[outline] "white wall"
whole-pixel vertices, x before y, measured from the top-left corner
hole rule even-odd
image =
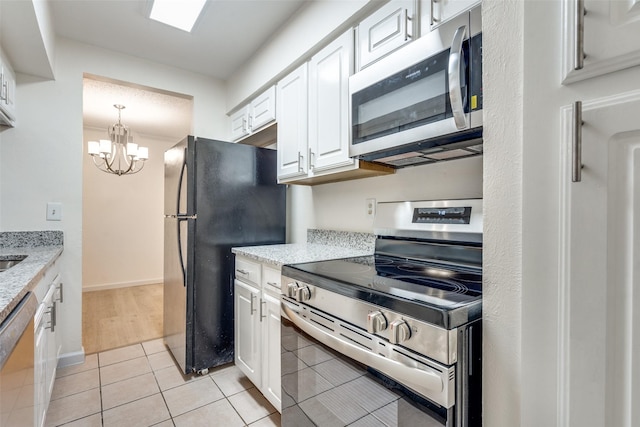
[[[304,217],[303,209],[308,209],[309,216],[313,221],[305,226],[315,228],[366,232],[373,233],[373,219],[366,216],[366,199],[375,198],[378,202],[389,201],[450,199],[459,198],[482,198],[482,157],[474,157],[435,164],[411,167],[397,170],[394,175],[383,176],[321,185],[312,187],[310,200],[305,204],[296,203],[294,214]],[[307,229],[295,231],[296,235],[302,235]]]
[[[62,353],[81,352],[82,244],[82,168],[83,160],[82,92],[83,72],[141,85],[194,96],[194,133],[199,136],[222,139],[228,138],[227,122],[223,119],[225,112],[225,93],[222,83],[202,75],[62,39],[56,44],[56,81],[47,81],[24,75],[18,75],[17,100],[17,126],[2,133],[0,148],[2,164],[0,174],[0,229],[4,231],[56,229],[64,230],[65,247],[62,271],[65,284],[65,309],[61,314],[61,330],[65,330]],[[46,201],[63,202],[63,220],[59,222],[46,222],[45,217]]]
[[[163,241],[164,225],[162,216],[164,203],[164,151],[175,144],[178,140],[136,134],[136,143],[149,148],[149,157],[142,171],[133,175],[119,176],[105,173],[96,168],[90,156],[86,154],[86,141],[103,139],[107,137],[106,129],[84,128],[83,185],[82,285],[84,290],[98,290],[118,287],[160,283],[163,279]]]
[[[495,427],[515,427],[520,425],[522,400],[521,345],[522,217],[523,97],[523,24],[524,2],[513,1],[485,1],[483,5],[483,27],[484,161],[483,324],[483,425]]]

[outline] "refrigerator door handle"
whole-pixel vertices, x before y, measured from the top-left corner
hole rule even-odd
[[[181,227],[181,222],[187,220],[187,218],[176,217],[178,220],[176,221],[177,227],[177,240],[179,260],[182,273],[183,277],[183,286],[186,287],[187,285],[186,269],[185,269],[183,253],[182,248]]]
[[[177,216],[181,216],[180,207],[180,203],[182,192],[182,185],[186,169],[187,169],[187,148],[185,148],[184,153],[183,159],[183,163],[180,172],[178,182],[178,187],[176,203],[176,212]]]

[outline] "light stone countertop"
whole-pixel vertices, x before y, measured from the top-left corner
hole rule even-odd
[[[0,259],[6,259],[14,255],[28,255],[25,259],[18,264],[3,272],[0,272],[0,323],[2,323],[28,292],[33,290],[40,280],[43,278],[45,270],[59,257],[63,250],[63,244],[58,245],[31,247],[0,247]]]
[[[372,255],[373,249],[354,248],[314,243],[294,243],[292,244],[284,244],[241,247],[232,248],[232,252],[238,255],[246,257],[262,263],[269,264],[279,268],[283,265],[352,257]]]

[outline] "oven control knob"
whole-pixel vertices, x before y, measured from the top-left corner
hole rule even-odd
[[[302,302],[310,300],[311,296],[311,292],[309,287],[307,286],[302,286],[297,289],[297,301]]]
[[[295,282],[287,283],[286,294],[289,298],[293,298],[295,299],[297,295],[297,291],[299,287],[299,285]]]
[[[384,315],[381,311],[374,311],[368,313],[367,320],[367,332],[374,334],[383,331],[387,328],[387,320]]]
[[[393,344],[399,344],[410,339],[411,335],[411,329],[407,322],[401,319],[398,319],[390,323],[390,328],[389,341]]]

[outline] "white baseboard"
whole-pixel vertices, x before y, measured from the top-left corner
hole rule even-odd
[[[82,291],[85,292],[98,291],[115,289],[129,287],[163,283],[163,277],[158,279],[151,279],[136,281],[128,282],[114,283],[91,285],[83,286]]]
[[[80,351],[69,353],[61,354],[58,359],[58,363],[57,368],[62,368],[74,365],[83,363],[85,359],[85,353],[83,347]]]

